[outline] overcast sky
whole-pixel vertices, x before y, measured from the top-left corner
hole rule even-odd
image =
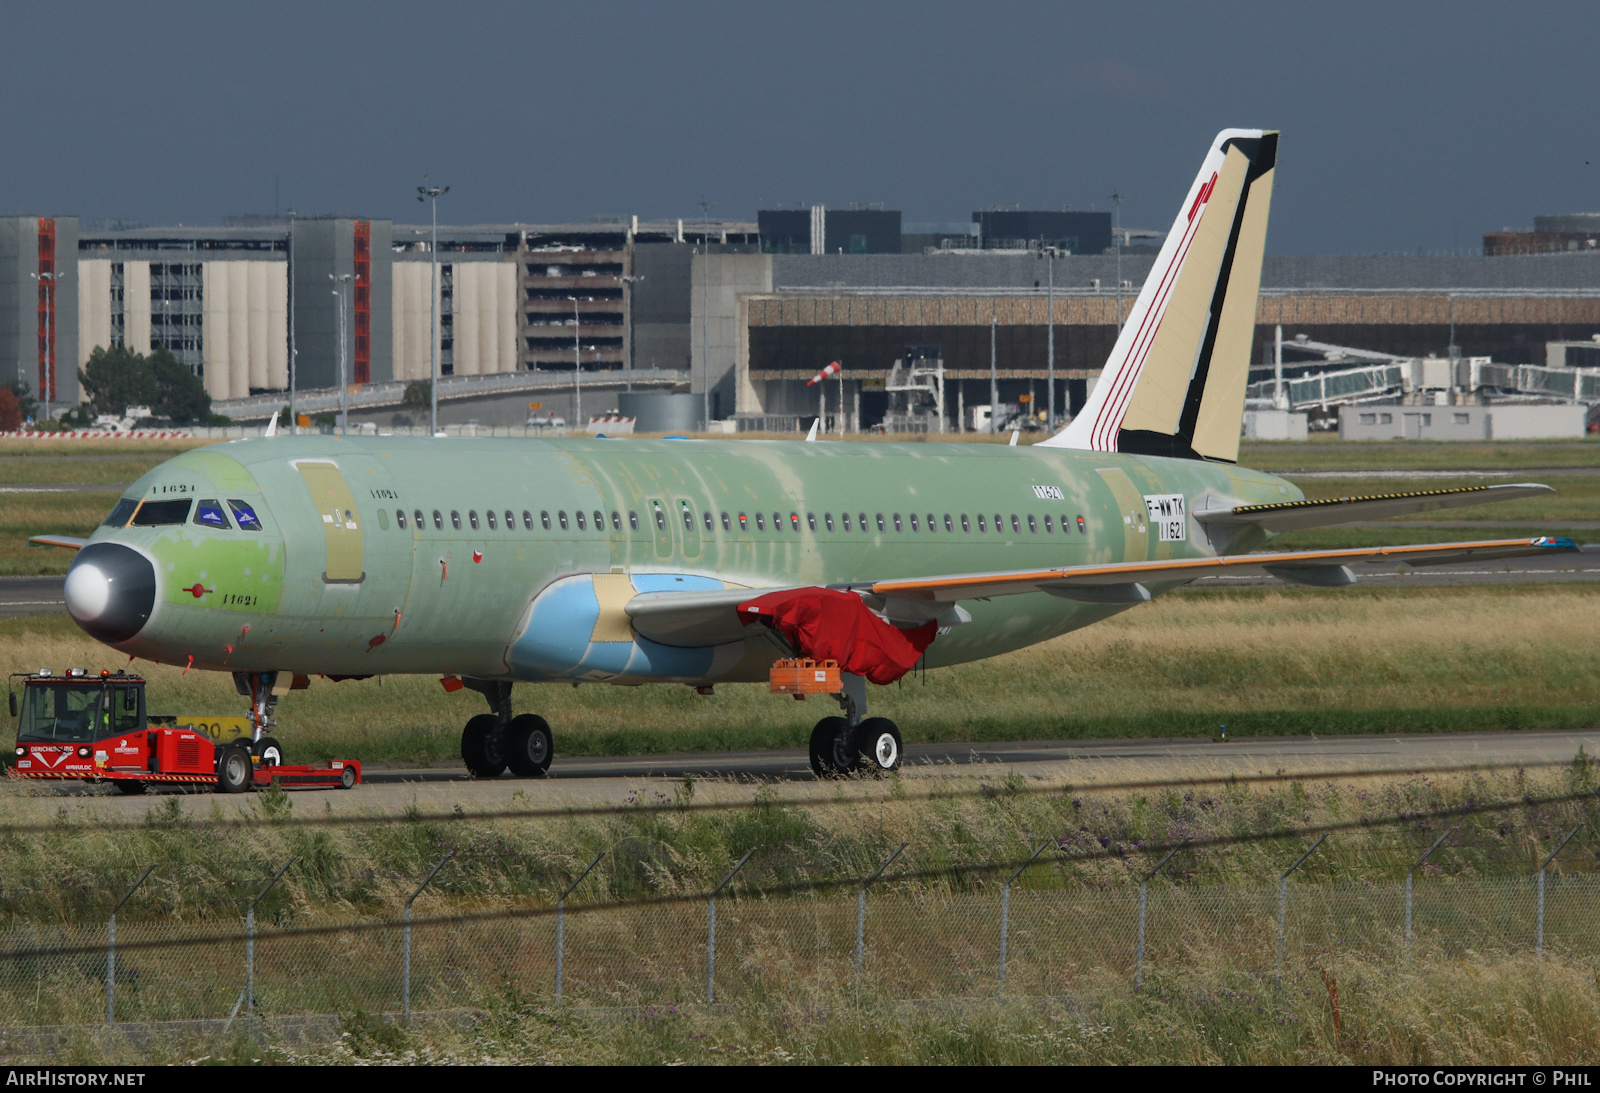
[[[1269,249],[1278,254],[1474,250],[1483,231],[1530,227],[1534,213],[1600,210],[1600,6],[1595,3],[1075,4],[1059,3],[639,3],[74,3],[6,4],[0,83],[0,211],[205,225],[231,214],[273,211],[274,199],[305,214],[345,212],[415,223],[426,218],[413,189],[425,173],[453,189],[439,207],[444,222],[564,221],[606,214],[696,218],[704,196],[714,217],[747,218],[773,204],[883,202],[913,222],[963,222],[989,204],[1107,209],[1111,192],[1124,192],[1123,223],[1165,229],[1214,132],[1230,125],[1283,131]]]

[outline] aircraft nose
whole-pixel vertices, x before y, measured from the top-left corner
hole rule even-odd
[[[69,613],[81,628],[97,639],[112,644],[128,640],[137,634],[149,619],[155,602],[156,578],[153,566],[143,555],[128,547],[114,543],[95,543],[80,549],[66,579],[65,594]]]

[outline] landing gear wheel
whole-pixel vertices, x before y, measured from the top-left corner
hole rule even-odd
[[[874,717],[862,721],[855,731],[855,749],[858,755],[858,769],[865,773],[878,776],[895,772],[901,767],[903,759],[903,745],[900,732],[894,722],[885,718]]]
[[[117,780],[112,783],[118,792],[124,795],[139,795],[146,792],[147,786],[145,782],[133,780]]]
[[[468,770],[475,778],[495,778],[507,769],[506,737],[497,718],[490,714],[482,714],[472,718],[464,728],[461,740],[461,756]]]
[[[551,730],[545,719],[537,715],[523,714],[512,719],[507,729],[506,763],[514,774],[521,777],[537,777],[545,774],[553,757],[553,744]]]
[[[848,723],[843,717],[826,717],[818,722],[811,734],[809,752],[811,768],[818,779],[835,778],[847,773],[854,768],[856,761],[855,750],[851,740]]]
[[[253,765],[250,750],[236,741],[224,748],[217,764],[217,792],[228,793],[243,793],[253,784]]]
[[[252,745],[252,753],[259,761],[259,766],[263,768],[274,766],[280,766],[284,764],[282,747],[275,738],[268,736],[263,736]]]

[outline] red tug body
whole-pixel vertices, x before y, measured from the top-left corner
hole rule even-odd
[[[22,681],[21,703],[14,689],[10,695],[10,711],[19,719],[15,755],[7,773],[18,778],[107,782],[126,794],[142,793],[148,785],[184,785],[231,793],[266,787],[275,782],[286,788],[351,788],[362,781],[359,760],[334,760],[326,766],[283,765],[281,746],[269,736],[240,737],[226,742],[214,739],[203,725],[178,724],[178,717],[146,714],[144,678],[120,672],[92,676],[80,668],[59,675],[47,671],[11,677]],[[215,732],[224,721],[213,719]]]

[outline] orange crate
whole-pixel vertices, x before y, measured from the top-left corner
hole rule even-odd
[[[809,659],[777,660],[769,672],[770,693],[799,694],[836,694],[842,690],[838,662],[834,660],[817,661]]]

